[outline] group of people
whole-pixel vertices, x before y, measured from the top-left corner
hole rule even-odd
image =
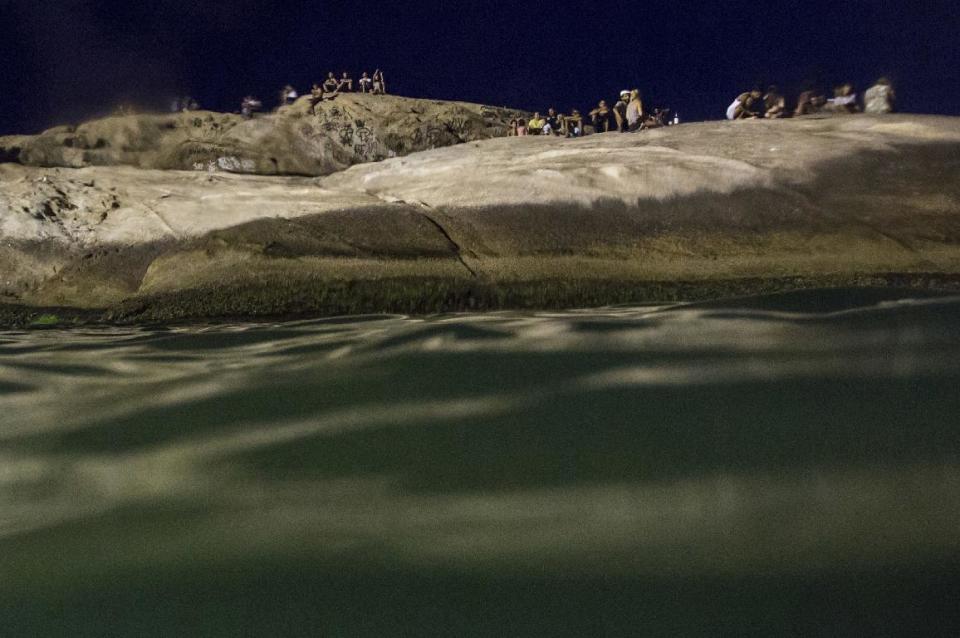
[[[315,112],[316,105],[327,99],[332,99],[341,93],[354,92],[354,81],[345,70],[338,79],[333,72],[328,72],[326,80],[322,83],[314,82],[310,91],[311,99],[311,112]],[[385,95],[387,91],[384,75],[380,69],[376,69],[372,76],[366,72],[362,73],[356,84],[356,92],[378,95]],[[241,114],[247,118],[252,118],[253,114],[263,108],[262,101],[252,96],[247,95],[241,102]],[[293,86],[288,84],[281,89],[279,96],[279,106],[292,105],[300,96]]]
[[[774,119],[786,117],[790,115],[799,116],[821,113],[835,113],[846,114],[864,112],[874,114],[891,113],[894,109],[896,96],[891,82],[886,78],[881,78],[866,92],[862,106],[852,83],[848,82],[835,86],[833,98],[829,98],[820,91],[811,89],[803,91],[798,97],[796,109],[788,110],[785,98],[775,85],[764,91],[757,86],[751,91],[740,94],[727,109],[726,116],[728,120],[755,119]]]
[[[596,107],[584,117],[578,109],[572,109],[569,115],[560,114],[553,108],[549,108],[545,117],[538,112],[528,121],[521,118],[511,120],[508,135],[513,136],[542,135],[554,135],[568,137],[579,137],[588,132],[587,123],[594,133],[617,131],[625,133],[679,123],[677,116],[672,122],[667,120],[669,109],[655,109],[651,112],[646,111],[639,89],[621,91],[618,100],[611,109],[606,100],[601,100]]]
[[[172,100],[170,107],[172,113],[197,111],[200,110],[200,106],[197,100],[189,96],[185,96],[183,97],[177,97]]]

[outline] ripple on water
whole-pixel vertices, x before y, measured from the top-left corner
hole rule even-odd
[[[45,609],[59,591],[81,599],[123,583],[135,590],[164,572],[177,589],[195,586],[242,597],[224,574],[252,571],[241,587],[275,597],[281,589],[265,585],[262,564],[300,566],[283,578],[307,588],[318,586],[304,571],[335,584],[406,572],[398,587],[416,587],[443,571],[457,587],[498,578],[517,601],[535,582],[612,582],[631,605],[652,595],[644,579],[661,579],[688,610],[705,609],[717,592],[707,586],[693,597],[690,582],[747,583],[757,592],[768,577],[792,591],[766,611],[779,627],[790,626],[783,608],[807,610],[806,586],[826,573],[835,573],[834,590],[854,591],[863,574],[917,573],[910,585],[890,584],[883,609],[897,610],[897,597],[926,589],[925,570],[937,564],[940,583],[959,584],[960,496],[960,345],[957,298],[898,300],[896,296],[829,291],[720,304],[411,318],[384,316],[273,324],[6,334],[0,344],[0,593],[33,592],[16,609]],[[570,596],[588,599],[596,585],[571,586]],[[878,611],[890,627],[906,616]],[[751,610],[756,596],[730,601]]]

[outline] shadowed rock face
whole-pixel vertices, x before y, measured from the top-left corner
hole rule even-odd
[[[93,167],[70,169],[0,165],[0,300],[22,309],[0,312],[0,322],[30,312],[22,308],[50,306],[98,310],[94,315],[122,321],[300,314],[317,315],[384,311],[421,312],[478,308],[591,306],[612,303],[701,299],[814,286],[914,286],[960,290],[960,119],[897,116],[696,124],[631,135],[607,134],[578,139],[514,138],[473,142],[359,166],[323,178],[285,177]]]
[[[271,175],[326,175],[357,164],[439,147],[506,135],[509,121],[519,112],[479,105],[360,94],[344,94],[324,101],[311,110],[309,96],[276,112],[246,120],[238,115],[207,112],[111,117],[72,127],[57,127],[39,135],[0,138],[0,162],[17,162],[29,166],[78,168],[92,166],[132,166],[145,169],[205,171]]]

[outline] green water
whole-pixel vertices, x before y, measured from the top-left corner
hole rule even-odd
[[[960,612],[960,297],[919,297],[918,293],[832,290],[701,305],[413,318],[381,316],[276,324],[0,333],[0,636],[522,636],[959,635]]]

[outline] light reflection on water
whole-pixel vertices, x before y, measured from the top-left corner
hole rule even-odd
[[[712,617],[710,606],[718,591],[744,591],[729,604],[748,609],[768,578],[788,589],[763,609],[770,622],[796,627],[794,613],[823,612],[843,595],[820,600],[805,590],[812,579],[825,578],[848,597],[818,626],[830,634],[864,602],[848,593],[872,573],[909,575],[909,591],[920,592],[931,567],[955,590],[960,542],[960,397],[960,300],[953,298],[899,299],[886,292],[847,305],[842,290],[721,304],[412,318],[384,316],[276,324],[6,333],[0,337],[0,614],[34,627],[62,595],[85,602],[69,612],[74,632],[102,633],[91,607],[155,586],[156,573],[166,574],[175,592],[215,589],[227,598],[208,607],[214,634],[231,635],[244,597],[289,598],[285,613],[303,617],[304,590],[346,581],[373,591],[384,578],[433,598],[458,587],[477,588],[470,600],[484,599],[490,579],[512,579],[506,588],[548,587],[542,602],[506,603],[501,615],[475,617],[457,632],[490,635],[523,619],[540,618],[547,633],[583,632],[594,611],[546,604],[551,595],[591,601],[598,582],[621,583],[617,594],[636,604],[602,612],[604,630],[651,620],[634,596],[651,602],[650,580],[673,592],[685,582],[684,605],[702,612],[701,624],[659,614],[659,631],[699,634],[721,625],[744,634],[748,616]],[[338,603],[351,611],[324,617],[327,632],[374,636],[395,625],[355,622],[365,605],[386,609],[402,604],[391,595]],[[165,635],[167,615],[145,629],[134,621],[155,612],[129,601],[113,626]],[[450,634],[426,622],[423,609],[402,632]],[[288,564],[313,566],[267,584],[264,574]],[[884,606],[892,612],[907,586],[894,579]],[[278,608],[268,606],[256,627],[270,628]],[[459,601],[465,619],[481,609]],[[896,627],[876,613],[875,626]],[[226,579],[224,569],[250,575]]]

